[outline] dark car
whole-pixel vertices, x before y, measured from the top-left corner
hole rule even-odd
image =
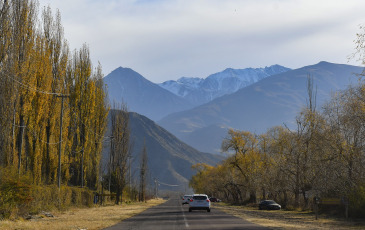
[[[264,200],[259,203],[259,209],[262,210],[264,209],[269,210],[280,210],[281,208],[281,206],[274,201],[272,200]]]
[[[212,202],[221,202],[221,200],[214,197],[212,197],[208,199]]]

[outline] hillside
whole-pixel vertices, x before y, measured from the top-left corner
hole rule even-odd
[[[294,127],[294,123],[295,117],[302,108],[306,106],[307,90],[306,92],[308,74],[314,79],[314,86],[317,91],[317,107],[320,108],[326,100],[330,100],[330,95],[336,91],[344,89],[352,83],[356,83],[357,79],[354,73],[360,73],[362,68],[354,66],[338,64],[334,64],[326,62],[320,62],[320,63],[268,77],[252,85],[240,90],[235,93],[218,98],[211,102],[195,108],[170,115],[159,121],[158,123],[182,140],[201,151],[212,152],[218,153],[220,148],[221,140],[227,135],[227,127],[259,133],[266,132],[268,128],[279,125],[285,124],[290,127]]]
[[[222,155],[216,155],[200,152],[181,141],[151,120],[144,116],[131,112],[130,115],[131,142],[133,147],[132,152],[132,172],[134,180],[138,181],[139,172],[138,169],[144,143],[146,144],[148,159],[149,182],[152,183],[155,177],[160,181],[160,190],[172,190],[185,191],[188,187],[189,178],[196,173],[192,168],[192,165],[199,163],[206,163],[212,165],[214,165],[221,161],[225,157]],[[109,146],[105,147],[103,156],[104,166],[108,159],[109,153]],[[175,185],[179,185],[174,187],[167,186],[164,184]]]

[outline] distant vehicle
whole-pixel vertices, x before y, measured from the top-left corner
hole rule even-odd
[[[213,197],[212,197],[208,199],[212,202],[221,202],[221,200],[217,198]]]
[[[182,198],[182,205],[187,204],[189,204],[190,200],[193,196],[194,195],[184,195]]]
[[[210,212],[210,201],[207,195],[205,194],[194,194],[189,203],[189,212],[192,212],[192,210],[207,210],[207,212]]]
[[[259,209],[262,210],[264,209],[269,210],[280,210],[281,208],[281,206],[279,204],[272,200],[262,200],[259,204]]]

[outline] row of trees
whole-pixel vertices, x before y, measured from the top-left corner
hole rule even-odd
[[[131,185],[126,179],[131,166],[131,147],[129,121],[129,115],[126,104],[114,105],[114,109],[110,111],[104,84],[101,66],[93,67],[88,46],[84,45],[78,50],[70,51],[67,41],[64,36],[60,13],[53,14],[50,8],[43,8],[40,13],[37,1],[31,0],[0,0],[0,126],[0,172],[7,172],[7,177],[19,178],[23,177],[30,178],[32,185],[48,185],[61,184],[73,186],[87,187],[93,190],[106,189],[116,194],[116,204],[120,202],[128,185],[131,199],[144,201],[146,196],[147,151],[145,146],[141,159],[140,172],[141,176],[140,191]],[[101,164],[103,145],[110,145],[110,156],[106,164]],[[105,135],[109,119],[110,135]],[[4,185],[4,177],[0,174],[0,185]],[[0,216],[3,211],[0,205]],[[8,174],[15,171],[15,175]]]
[[[308,207],[311,198],[315,196],[326,197],[345,197],[350,198],[357,196],[352,201],[352,205],[359,204],[359,196],[365,185],[365,170],[363,166],[365,161],[365,86],[363,82],[333,96],[330,102],[326,104],[321,112],[317,111],[315,104],[315,90],[313,90],[313,81],[309,76],[308,81],[308,105],[296,118],[296,129],[290,129],[284,126],[274,127],[263,134],[259,135],[245,131],[229,130],[228,137],[222,142],[222,151],[230,153],[229,157],[222,163],[215,167],[201,164],[195,166],[198,172],[192,179],[190,184],[196,192],[201,192],[224,198],[228,201],[236,203],[255,202],[259,199],[272,198],[278,200],[285,206],[290,205],[296,207]]]
[[[80,49],[71,52],[64,36],[60,13],[53,14],[50,8],[43,8],[39,18],[37,1],[28,0],[17,1],[12,0],[1,0],[0,5],[0,119],[1,124],[0,135],[0,163],[2,167],[13,167],[17,169],[19,175],[30,174],[34,184],[53,184],[57,182],[58,169],[61,168],[62,183],[93,188],[98,187],[102,146],[106,124],[108,109],[100,65],[95,68],[92,66],[88,45],[83,45]]]

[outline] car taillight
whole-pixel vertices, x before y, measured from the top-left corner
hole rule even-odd
[[[190,202],[193,202],[193,199],[190,199]]]
[[[208,199],[205,201],[210,202],[210,200]]]

